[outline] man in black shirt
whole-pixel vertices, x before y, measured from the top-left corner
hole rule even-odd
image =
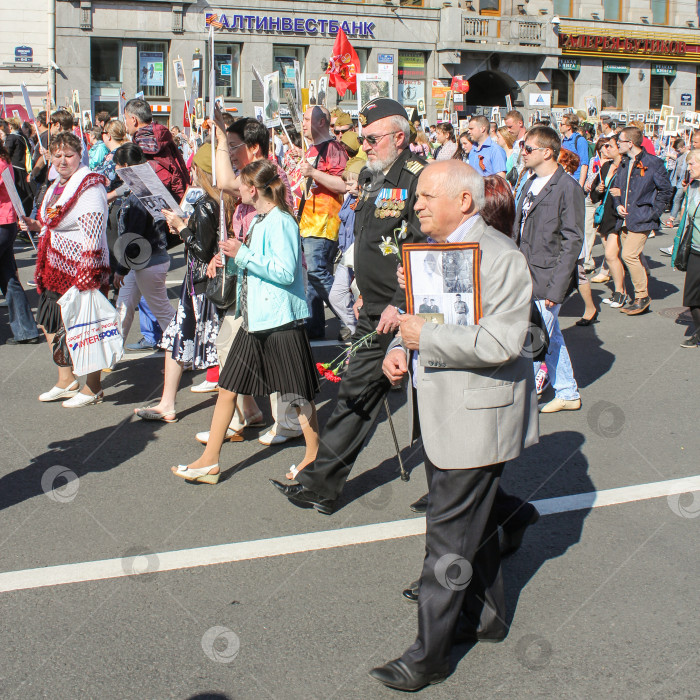
[[[368,163],[359,176],[360,191],[355,211],[354,244],[355,275],[360,292],[357,339],[376,330],[377,334],[352,357],[341,382],[336,406],[321,435],[321,443],[316,460],[297,475],[298,484],[289,486],[270,480],[295,505],[314,508],[324,514],[331,514],[353,465],[378,414],[390,385],[382,370],[384,355],[399,326],[400,309],[405,312],[405,297],[397,282],[396,271],[399,260],[394,254],[384,255],[381,246],[383,238],[399,244],[425,241],[414,209],[417,179],[426,162],[409,151],[410,128],[405,110],[397,101],[380,97],[366,104],[359,115],[363,129],[360,140],[368,157]]]

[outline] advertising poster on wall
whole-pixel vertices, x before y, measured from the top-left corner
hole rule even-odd
[[[370,101],[381,97],[392,98],[392,87],[390,82],[382,75],[378,74],[360,73],[357,77],[358,110],[361,111],[362,107]]]
[[[139,83],[142,86],[157,87],[164,87],[163,52],[139,52]]]
[[[419,100],[425,99],[426,71],[426,61],[424,52],[414,51],[400,51],[398,58],[398,101],[405,106],[416,107]]]

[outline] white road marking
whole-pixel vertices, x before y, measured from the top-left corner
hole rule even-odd
[[[0,573],[0,593],[21,590],[153,573],[294,554],[402,538],[425,534],[425,519],[420,516],[410,519],[237,543],[231,543],[144,555],[134,557],[85,562]],[[700,490],[700,475],[691,477],[533,501],[533,505],[544,515],[615,505],[686,493]]]

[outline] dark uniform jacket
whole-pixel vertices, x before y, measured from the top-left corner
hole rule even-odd
[[[361,171],[359,180],[360,192],[355,210],[354,232],[355,236],[354,251],[355,276],[363,301],[363,308],[368,315],[380,315],[389,304],[405,310],[405,292],[398,287],[396,275],[398,260],[395,255],[383,255],[380,248],[383,236],[394,242],[394,229],[400,229],[403,221],[407,221],[407,237],[398,241],[400,248],[403,243],[425,242],[426,238],[420,231],[420,224],[413,207],[416,200],[416,188],[418,177],[426,161],[406,148],[399,156],[386,175],[373,173],[366,167]],[[382,208],[380,194],[387,188],[391,190],[407,190],[402,209]],[[385,215],[387,211],[398,211],[399,217]],[[384,218],[376,216],[375,212],[385,214]]]

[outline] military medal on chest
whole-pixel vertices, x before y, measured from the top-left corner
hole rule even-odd
[[[402,189],[383,188],[376,197],[375,202],[375,210],[374,214],[376,218],[384,219],[387,218],[399,218],[405,207],[405,203],[408,196],[408,190]]]

